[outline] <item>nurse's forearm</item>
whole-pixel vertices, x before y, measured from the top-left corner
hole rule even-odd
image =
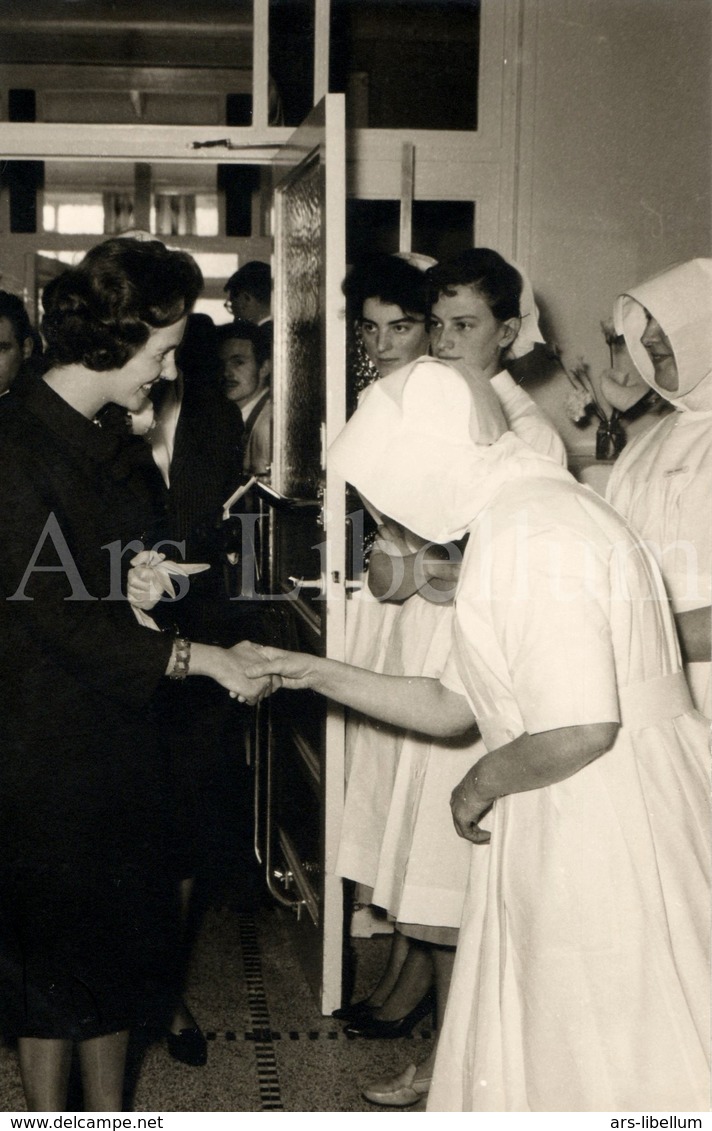
[[[453,737],[464,733],[474,725],[474,717],[465,697],[457,694],[444,687],[438,680],[424,677],[402,677],[383,675],[329,660],[320,660],[309,683],[313,689],[355,710],[389,724],[439,737]]]
[[[684,662],[709,662],[712,658],[712,609],[709,605],[701,608],[686,610],[675,615],[675,619]]]
[[[367,715],[390,724],[439,737],[453,737],[464,733],[474,725],[474,717],[465,697],[448,690],[438,680],[421,677],[408,678],[384,675],[306,653],[293,652],[267,646],[256,649],[259,659],[248,665],[245,674],[252,679],[278,675],[285,690],[311,689]]]
[[[541,788],[570,777],[609,749],[614,742],[618,729],[618,723],[607,722],[562,728],[530,735],[525,733],[509,743],[484,756],[468,773],[458,789],[474,793],[481,802],[490,802],[501,796]]]

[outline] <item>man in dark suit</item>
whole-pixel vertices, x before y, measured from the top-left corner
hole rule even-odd
[[[229,277],[224,288],[228,296],[225,305],[235,320],[239,319],[255,323],[263,328],[264,332],[272,343],[272,288],[271,271],[269,265],[261,261],[254,260],[246,263]]]
[[[222,506],[243,478],[243,423],[239,409],[224,399],[216,378],[215,328],[207,315],[191,314],[176,359],[178,378],[155,385],[153,425],[146,434],[163,481],[163,515],[157,535],[180,545],[168,555],[184,561],[208,563],[211,569],[193,576],[187,594],[174,601],[162,601],[152,614],[162,627],[175,626],[179,634],[200,642],[260,639],[260,612],[253,604],[228,600]],[[257,902],[260,880],[252,848],[251,770],[247,767],[245,738],[251,715],[222,692],[215,695],[209,681],[197,677],[186,685],[165,681],[158,694],[158,706],[167,752],[171,761],[180,833],[176,864],[188,925],[186,949],[205,905],[228,897],[244,908]],[[185,1003],[180,1003],[168,1035],[168,1050],[174,1058],[193,1066],[206,1063],[207,1043]]]

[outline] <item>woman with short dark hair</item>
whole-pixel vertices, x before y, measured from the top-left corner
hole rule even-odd
[[[150,1019],[165,1020],[175,995],[176,887],[170,865],[173,834],[165,815],[171,812],[150,697],[163,677],[210,676],[234,694],[253,700],[260,694],[242,679],[241,651],[201,645],[141,626],[122,592],[129,557],[142,546],[153,517],[146,465],[151,453],[141,440],[102,429],[95,416],[109,402],[140,412],[155,381],[176,377],[173,355],[202,282],[192,257],[154,243],[110,239],[49,284],[44,295],[49,367],[43,378],[4,398],[0,412],[0,586],[0,684],[2,688],[0,784],[0,1030],[17,1041],[28,1110],[64,1110],[72,1043],[77,1042],[87,1110],[120,1110],[128,1030]]]

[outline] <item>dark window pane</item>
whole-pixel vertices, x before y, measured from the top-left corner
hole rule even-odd
[[[296,126],[307,116],[313,105],[314,62],[314,0],[269,0],[269,71],[271,80],[270,95],[270,124]]]
[[[35,161],[10,160],[2,163],[0,176],[3,187],[7,187],[9,194],[10,232],[28,234],[37,232],[37,194],[42,189],[44,181],[44,163]]]
[[[332,0],[330,75],[330,90],[347,93],[347,121],[354,127],[405,129],[476,130],[479,46],[479,0]]]
[[[256,166],[240,165],[218,165],[218,188],[225,193],[225,235],[236,237],[252,235],[252,196],[260,187],[260,168]]]
[[[36,100],[35,89],[21,89],[17,88],[8,90],[8,117],[11,122],[34,122],[36,118]]]
[[[348,263],[353,263],[367,256],[379,253],[396,253],[399,248],[400,203],[396,200],[368,200],[348,199],[346,203],[346,254]]]
[[[474,227],[475,205],[469,201],[434,201],[414,200],[412,211],[412,250],[442,260],[472,246],[474,242]]]
[[[226,114],[225,121],[226,125],[238,127],[243,126],[251,126],[252,122],[252,94],[239,93],[237,94],[228,94],[226,97]]]
[[[412,250],[441,260],[474,245],[475,203],[470,201],[434,201],[414,200],[412,208]],[[400,202],[396,200],[370,200],[348,199],[346,212],[347,220],[347,261],[351,264],[365,257],[381,253],[395,254],[399,249],[400,227]]]

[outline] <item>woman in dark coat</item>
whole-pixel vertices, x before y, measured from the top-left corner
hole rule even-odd
[[[175,885],[169,865],[171,842],[165,781],[150,700],[164,676],[208,675],[236,695],[254,701],[259,692],[243,678],[244,651],[197,644],[140,626],[122,593],[128,560],[142,545],[152,519],[145,463],[151,453],[140,440],[116,436],[96,425],[95,415],[107,402],[140,411],[154,382],[175,377],[174,353],[202,281],[192,257],[157,244],[113,239],[91,250],[81,264],[55,279],[45,291],[45,331],[49,367],[44,377],[0,403],[0,859],[0,1023],[6,1036],[16,1037],[28,1110],[64,1110],[72,1043],[77,1042],[87,1110],[120,1110],[127,1032],[142,1021],[162,1018],[174,991]]]

